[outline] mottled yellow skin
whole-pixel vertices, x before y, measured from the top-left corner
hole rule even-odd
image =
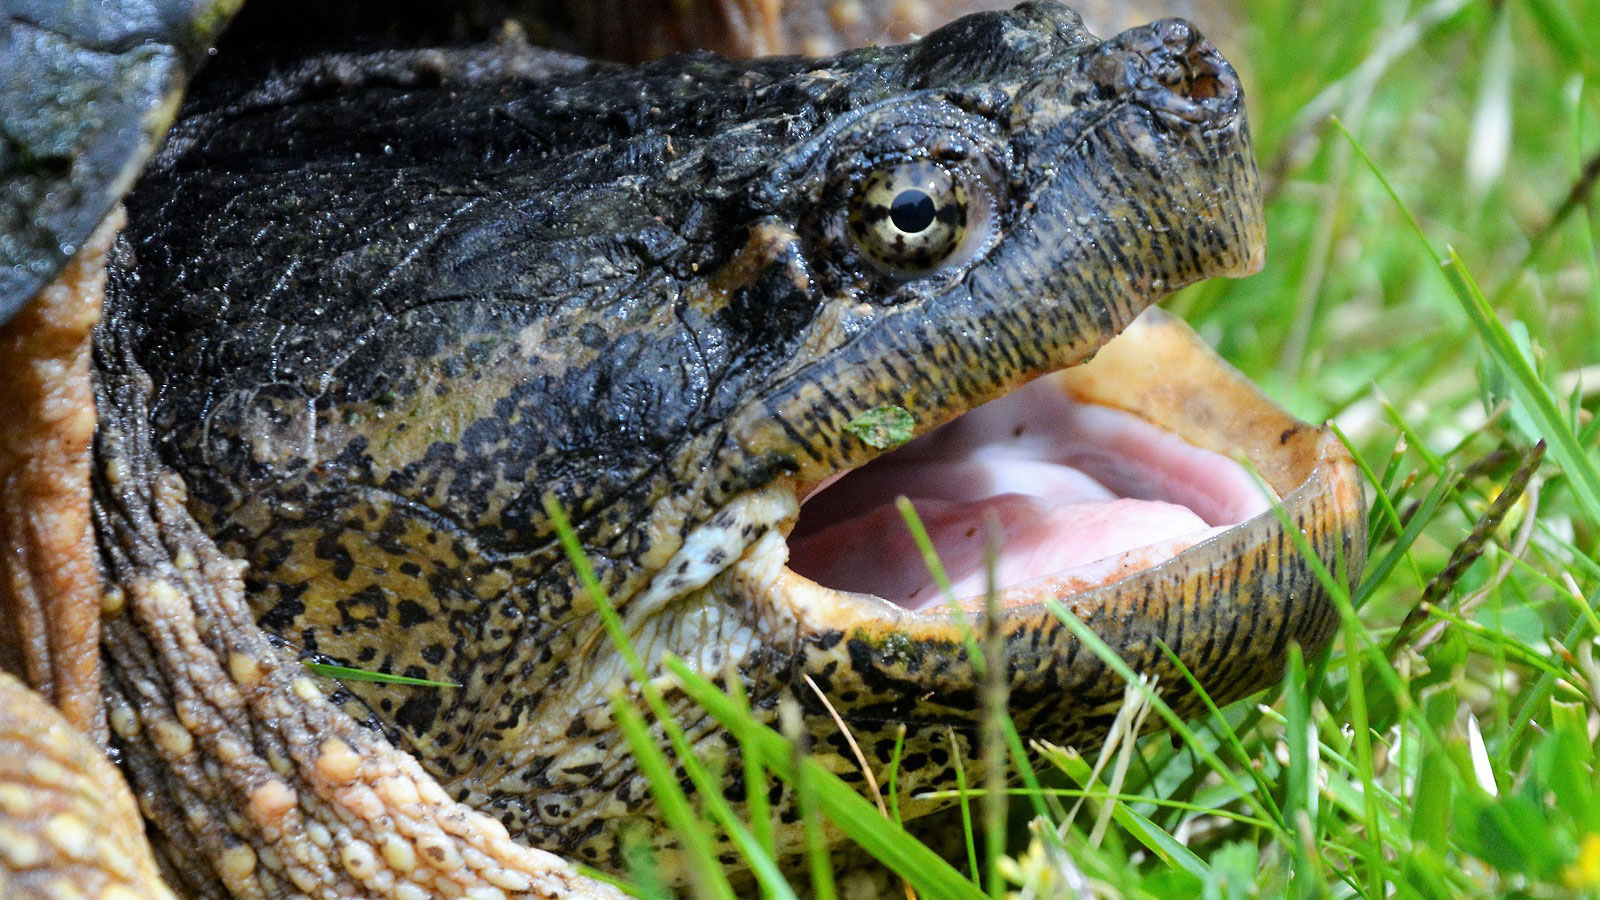
[[[129,516],[130,524],[158,526],[176,550],[131,536],[121,603],[106,620],[108,642],[137,645],[152,655],[152,671],[112,678],[109,720],[120,741],[152,748],[183,788],[165,796],[147,797],[147,817],[187,816],[204,840],[214,840],[215,872],[230,896],[385,897],[394,900],[426,900],[431,897],[514,898],[604,898],[616,896],[610,888],[582,878],[561,858],[514,842],[498,821],[452,800],[414,760],[346,717],[294,657],[273,647],[251,621],[239,577],[243,566],[220,555],[186,515],[181,484],[168,473],[138,494],[149,506]],[[173,694],[158,697],[148,676],[167,681]],[[188,886],[195,894],[210,891],[204,882]],[[181,886],[189,872],[168,873]]]

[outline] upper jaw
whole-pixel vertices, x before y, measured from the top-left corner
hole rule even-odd
[[[800,483],[813,484],[876,456],[874,449],[843,438],[847,422],[888,402],[906,408],[923,433],[1038,376],[1083,362],[1158,298],[1200,279],[1253,273],[1263,264],[1264,222],[1253,154],[1233,71],[1188,25],[1170,21],[1140,29],[1084,53],[1073,65],[1044,77],[1016,95],[1006,125],[1012,196],[1000,237],[991,250],[956,273],[939,274],[904,287],[893,303],[822,301],[817,319],[823,340],[803,345],[815,358],[797,360],[778,383],[727,422],[725,450],[744,473],[737,482],[754,487],[774,468],[786,468]],[[1209,95],[1196,100],[1175,96],[1200,84]],[[849,329],[828,329],[831,314],[849,321]],[[1098,85],[1112,97],[1093,100]]]
[[[944,125],[970,143],[1000,127],[998,152],[1013,161],[1013,210],[995,247],[960,272],[930,279],[926,296],[880,304],[824,298],[796,361],[722,424],[695,488],[710,509],[738,514],[738,534],[711,519],[696,521],[685,533],[674,509],[660,517],[671,559],[652,560],[644,592],[629,602],[634,622],[709,582],[762,532],[793,528],[796,502],[829,478],[866,463],[880,452],[849,435],[846,424],[883,403],[906,408],[922,434],[1041,375],[1077,365],[1093,355],[1154,300],[1197,279],[1255,271],[1262,261],[1263,223],[1255,168],[1235,78],[1224,60],[1188,24],[1171,20],[1131,31],[1103,44],[1077,44],[1061,64],[1012,96],[1010,113],[995,119],[950,108]],[[753,269],[778,271],[797,292],[816,291],[805,261],[803,228],[764,219],[753,227],[743,254]],[[807,143],[782,169],[791,176],[828,170],[830,144],[848,145],[856,129],[893,113],[872,107],[872,116],[855,118]]]
[[[766,511],[753,533],[794,529],[794,506],[834,478],[871,460],[879,452],[850,437],[845,424],[885,402],[908,410],[922,433],[1048,372],[1056,386],[1082,380],[1070,370],[1095,354],[1155,299],[1183,285],[1212,276],[1249,274],[1262,265],[1263,217],[1237,75],[1190,24],[1169,19],[1073,50],[1069,61],[1013,94],[1006,123],[1017,168],[1012,174],[1016,208],[998,244],[940,291],[910,302],[877,307],[860,304],[850,338],[805,364],[728,421],[723,451],[744,474],[731,481],[744,489],[718,501]],[[1259,513],[1266,500],[1248,495],[1253,483],[1236,471],[1235,505]],[[675,591],[664,569],[647,596],[664,600]],[[1231,445],[1212,449],[1228,456]],[[716,574],[701,564],[705,579]]]

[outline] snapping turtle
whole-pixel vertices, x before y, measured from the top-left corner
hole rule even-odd
[[[1260,205],[1237,77],[1192,25],[1169,19],[1098,42],[1064,6],[1031,4],[960,20],[914,43],[818,59],[678,57],[630,70],[503,42],[470,48],[340,52],[271,62],[219,54],[127,204],[128,225],[110,250],[105,319],[95,337],[94,545],[104,589],[105,720],[169,881],[194,896],[557,896],[601,892],[543,849],[612,868],[620,822],[658,816],[604,703],[625,672],[557,541],[546,504],[563,507],[649,666],[673,652],[708,674],[739,679],[761,717],[789,697],[804,707],[816,754],[845,775],[855,768],[812,680],[880,767],[903,724],[902,807],[912,817],[936,807],[910,795],[947,783],[977,728],[977,683],[959,625],[887,510],[904,493],[922,510],[964,606],[983,593],[981,531],[992,520],[1006,538],[998,568],[1013,716],[1023,733],[1069,744],[1097,741],[1123,695],[1120,683],[1045,606],[1058,599],[1187,712],[1202,708],[1159,649],[1167,642],[1219,702],[1271,682],[1291,641],[1318,647],[1332,631],[1333,611],[1237,454],[1252,463],[1327,563],[1360,561],[1360,496],[1340,445],[1275,408],[1171,319],[1139,312],[1165,293],[1207,276],[1244,274],[1260,264]],[[97,890],[139,870],[131,851],[85,840],[84,814],[49,812],[42,788],[82,792],[71,770],[104,768],[91,754],[63,764],[61,722],[39,731],[13,791],[0,784],[0,854],[26,883],[54,853]],[[303,658],[458,685],[429,689],[312,677]],[[910,419],[916,440],[890,453],[854,426],[884,409]],[[679,696],[676,710],[704,749],[725,746],[728,736]]]

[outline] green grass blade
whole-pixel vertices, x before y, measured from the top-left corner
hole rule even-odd
[[[786,697],[780,701],[779,713],[790,758],[793,777],[791,781],[800,815],[806,846],[806,857],[811,880],[812,896],[817,900],[836,900],[837,892],[828,848],[823,839],[821,818],[815,782],[804,755],[804,736],[799,705],[790,698]],[[752,734],[755,741],[760,738]]]
[[[344,680],[374,682],[401,685],[440,688],[458,688],[462,686],[457,683],[432,680],[309,661],[302,661],[302,665],[311,672],[320,676]]]
[[[1049,600],[1044,605],[1072,632],[1074,637],[1085,645],[1125,682],[1144,694],[1153,709],[1211,768],[1221,780],[1232,788],[1254,808],[1257,815],[1270,821],[1271,817],[1259,800],[1247,790],[1230,768],[1209,748],[1205,746],[1198,736],[1152,687],[1144,682],[1121,657],[1084,623],[1057,601]],[[1285,835],[1274,826],[1280,837]]]
[[[774,855],[774,839],[770,806],[766,790],[767,778],[758,756],[754,754],[741,753],[745,786],[746,812],[752,837],[764,856],[770,857]],[[734,730],[742,747],[750,741],[750,725],[753,720],[742,680],[737,677],[728,677],[730,688],[727,693],[737,706],[740,727]]]
[[[925,527],[910,500],[904,496],[897,498],[896,505],[930,574],[945,596],[957,626],[961,630],[965,647],[977,670],[984,674],[985,648],[980,646],[961,606],[956,602],[951,584]],[[1008,710],[1001,710],[999,723],[1011,757],[1011,764],[1025,785],[1034,791],[1031,798],[1036,816],[1059,819],[1066,814],[1054,797],[1039,792],[1040,786],[1032,763]],[[1056,840],[1055,830],[1046,830],[1047,840]]]
[[[1149,819],[1122,802],[1116,802],[1111,817],[1140,843],[1167,863],[1203,881],[1209,876],[1211,870],[1202,859]],[[1071,778],[1082,786],[1088,797],[1113,803],[1115,796],[1103,790],[1091,791],[1091,786],[1099,783],[1092,781],[1091,766],[1081,758],[1060,756],[1053,756],[1052,761]]]
[[[546,508],[571,563],[600,612],[608,632],[625,659],[648,705],[662,726],[682,766],[706,804],[709,812],[743,855],[766,896],[791,900],[794,896],[771,857],[770,822],[764,840],[737,820],[713,777],[699,760],[696,751],[648,677],[609,599],[599,583],[563,511],[547,498]],[[695,882],[702,896],[721,896],[721,886],[726,884],[721,862],[702,828],[693,835],[682,835],[691,873],[704,869],[714,869],[718,877],[706,884]],[[659,801],[683,795],[675,777],[667,784],[657,784],[657,775],[664,771],[671,777],[664,756],[654,768],[646,769],[642,756],[639,763]],[[729,700],[742,714],[727,726],[737,737],[746,738],[753,723],[745,699],[742,693]],[[653,741],[641,748],[630,734],[630,744],[636,755],[660,754]],[[670,817],[674,813],[663,804],[664,813],[680,833],[685,826]],[[746,772],[752,771],[752,763],[746,759]],[[629,705],[627,711],[637,717],[637,712]],[[765,812],[764,804],[753,811]],[[759,771],[759,760],[753,769]]]
[[[898,825],[903,824],[899,804],[898,778],[901,758],[903,752],[906,727],[902,722],[897,727],[891,754],[887,784],[887,802],[892,820]]]
[[[1247,772],[1256,785],[1257,795],[1266,806],[1266,812],[1280,829],[1287,831],[1290,826],[1272,796],[1272,787],[1264,773],[1251,764],[1251,757],[1237,733],[1196,677],[1166,642],[1158,639],[1158,645],[1171,663],[1179,672],[1207,708],[1214,721],[1220,723],[1219,737],[1220,743],[1227,747],[1240,767]],[[1292,650],[1298,657],[1298,646]]]
[[[952,731],[947,732],[951,749],[951,756],[956,780],[959,809],[969,873],[973,882],[981,884],[981,881],[970,802],[970,795],[966,781],[962,753]]]
[[[652,737],[640,713],[619,696],[612,700],[613,717],[632,751],[641,771],[647,779],[651,793],[691,862],[684,867],[698,897],[734,900],[735,895],[719,864],[707,830],[697,816],[673,773],[672,768]],[[708,859],[713,863],[709,866],[695,863]]]
[[[1600,471],[1570,426],[1570,419],[1561,412],[1557,401],[1482,293],[1454,249],[1448,246],[1442,258],[1433,248],[1419,222],[1380,169],[1366,153],[1353,134],[1335,119],[1336,123],[1411,225],[1417,237],[1437,264],[1473,328],[1506,378],[1517,401],[1537,425],[1540,434],[1550,445],[1551,451],[1571,479],[1572,489],[1590,519],[1600,521]]]
[[[1383,557],[1370,565],[1367,575],[1352,596],[1352,606],[1357,609],[1362,608],[1391,572],[1407,554],[1417,540],[1432,522],[1441,504],[1457,485],[1458,476],[1451,472],[1447,477],[1441,478],[1426,495],[1413,513],[1410,521]]]
[[[818,805],[827,817],[851,839],[892,870],[906,879],[925,900],[988,900],[984,892],[901,827],[884,818],[874,804],[812,759],[794,760],[788,743],[780,734],[761,724],[751,730],[752,743],[744,749],[760,754],[763,766],[792,784],[800,768],[804,768],[815,789]],[[725,694],[679,659],[668,656],[662,664],[678,678],[680,689],[725,726],[737,717],[737,707]]]

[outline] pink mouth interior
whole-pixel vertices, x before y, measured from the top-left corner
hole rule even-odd
[[[789,568],[828,588],[873,594],[913,611],[940,604],[943,599],[894,504],[897,496],[909,496],[926,527],[959,600],[982,596],[985,591],[985,515],[992,510],[1003,534],[996,578],[1009,603],[1028,602],[1041,590],[1058,597],[1110,582],[1159,563],[1225,529],[1271,508],[1261,486],[1240,464],[1220,454],[1200,448],[1128,412],[1073,402],[1047,377],[981,407],[864,466],[828,481],[806,498],[790,541]]]

